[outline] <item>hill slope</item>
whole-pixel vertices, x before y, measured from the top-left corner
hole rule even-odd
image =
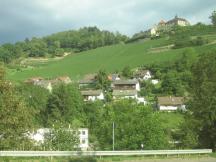
[[[128,65],[131,67],[135,67],[155,63],[162,63],[170,61],[174,61],[180,57],[185,48],[179,49],[171,49],[163,51],[153,52],[149,52],[151,48],[154,48],[169,45],[169,41],[164,38],[163,39],[153,40],[149,40],[141,42],[130,44],[122,44],[104,47],[79,53],[74,55],[70,55],[61,60],[48,62],[47,64],[41,65],[31,68],[24,68],[18,71],[16,70],[8,70],[8,79],[16,81],[21,81],[31,77],[37,76],[41,76],[46,78],[50,78],[55,77],[61,75],[67,75],[76,80],[80,78],[84,74],[97,72],[100,69],[104,69],[109,72],[119,71],[124,67]],[[198,53],[214,47],[214,44],[210,45],[207,45],[194,48]]]

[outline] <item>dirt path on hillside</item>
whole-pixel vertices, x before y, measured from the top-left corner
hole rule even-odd
[[[20,65],[23,65],[29,62],[47,62],[53,60],[60,60],[64,58],[70,54],[70,53],[65,52],[63,56],[60,57],[48,58],[41,57],[37,58],[29,58],[31,57],[23,59],[20,63]]]
[[[158,53],[167,51],[171,50],[174,46],[174,44],[170,44],[172,45],[163,46],[159,47],[151,48],[147,51],[150,53]]]

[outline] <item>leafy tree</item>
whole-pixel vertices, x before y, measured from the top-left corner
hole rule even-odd
[[[107,105],[103,108],[101,108],[100,115],[98,124],[94,123],[93,131],[96,136],[99,143],[99,148],[102,149],[108,150],[112,149],[112,127],[113,121],[115,124],[115,150],[134,150],[141,149],[141,144],[144,144],[144,149],[161,149],[167,147],[167,140],[165,135],[163,129],[160,124],[160,118],[153,112],[151,108],[137,105],[135,102],[128,100],[124,100]]]
[[[47,149],[45,150],[55,150],[66,151],[70,151],[77,150],[78,148],[79,140],[78,136],[79,132],[76,129],[74,130],[66,128],[56,127],[58,128],[54,128],[50,129],[50,132],[45,134],[45,138],[43,146]]]
[[[127,67],[124,67],[122,71],[122,75],[127,78],[132,78],[133,74],[133,73],[130,67],[129,66],[125,66]]]
[[[148,96],[152,93],[154,89],[154,85],[149,81],[145,81],[141,82],[141,91],[140,92],[141,96]]]
[[[1,150],[22,149],[29,149],[31,145],[30,141],[28,137],[28,133],[31,129],[33,125],[32,120],[33,110],[29,107],[27,107],[27,105],[22,97],[15,90],[9,82],[2,80],[0,82],[0,134],[1,138],[0,139],[0,148]]]
[[[194,48],[187,48],[187,49],[183,51],[181,58],[176,61],[174,66],[176,66],[172,68],[174,68],[179,72],[181,72],[190,71],[193,63],[194,58],[195,60],[196,54],[196,50],[195,52]]]
[[[185,117],[184,123],[181,125],[180,132],[180,139],[177,139],[181,141],[181,147],[191,149],[197,148],[199,144],[198,139],[197,129],[198,123],[190,114],[186,114]]]
[[[188,106],[190,111],[191,111],[192,116],[191,117],[197,122],[198,122],[196,131],[197,129],[200,144],[204,147],[209,148],[216,149],[216,110],[216,83],[215,85],[216,79],[216,57],[215,53],[216,51],[211,51],[211,52],[201,55],[201,56],[198,62],[194,65],[192,70],[193,76],[191,91],[191,99]]]
[[[69,124],[79,125],[79,127],[82,123],[83,104],[83,100],[80,93],[77,88],[73,85],[67,85],[61,84],[54,88],[52,94],[49,96],[47,106],[46,112],[47,118],[47,122],[49,126],[52,126],[53,124],[57,125],[62,123]]]
[[[213,25],[215,26],[216,24],[216,11],[213,11],[211,16],[210,17],[211,20]]]
[[[184,93],[184,88],[180,82],[180,80],[177,72],[175,71],[171,71],[166,74],[165,75],[162,82],[161,86],[161,90],[163,94],[170,95],[182,96]]]
[[[24,98],[26,102],[26,104],[30,107],[32,107],[35,113],[34,120],[34,126],[37,127],[41,126],[45,126],[45,121],[47,120],[45,115],[47,102],[49,95],[49,91],[41,87],[33,85],[25,84],[21,84],[17,89]]]
[[[33,38],[28,44],[29,49],[28,50],[29,56],[32,57],[42,57],[46,56],[47,52],[47,46],[46,42],[45,42],[41,39]]]
[[[0,61],[6,63],[10,63],[12,59],[11,54],[8,50],[3,48],[4,47],[0,47]]]
[[[104,103],[100,101],[95,101],[97,102],[87,102],[84,104],[85,122],[85,126],[91,131],[91,135],[89,137],[89,141],[94,149],[97,150],[99,150],[99,143],[97,134],[100,128],[101,121],[105,120],[104,119],[102,115],[103,115],[103,111],[104,109],[102,108],[104,104]]]
[[[110,88],[111,83],[109,79],[108,81],[108,76],[105,70],[99,70],[99,71],[96,77],[97,82],[97,86],[96,84],[97,88],[107,91],[111,89]]]

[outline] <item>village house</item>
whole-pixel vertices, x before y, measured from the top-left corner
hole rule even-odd
[[[34,142],[35,140],[35,145],[39,146],[45,142],[45,136],[52,133],[52,129],[50,128],[41,128],[39,129],[38,129],[32,133],[31,133],[29,138],[33,140]],[[89,136],[88,129],[86,128],[80,128],[76,131],[75,131],[79,139],[79,143],[77,147],[81,149],[83,151],[84,151],[88,150],[89,146],[89,139],[88,141]],[[68,131],[73,131],[74,133],[74,130],[70,128],[66,129]]]
[[[113,95],[113,99],[115,100],[124,99],[134,99],[138,102],[136,103],[144,104],[145,106],[146,102],[145,99],[142,97],[138,97],[138,93],[137,90],[113,90],[112,95]]]
[[[136,99],[138,96],[137,90],[115,90],[117,89],[113,90],[112,95],[113,95],[113,99],[127,99],[131,98],[132,99]]]
[[[34,77],[27,79],[25,82],[25,83],[34,85],[47,89],[50,93],[52,90],[52,86],[51,81],[47,80],[43,79],[45,78],[39,77]]]
[[[108,76],[108,80],[112,81],[121,80],[120,75],[118,74],[111,74],[109,75]]]
[[[164,97],[158,97],[157,100],[158,109],[161,111],[175,111],[179,109],[180,110],[185,110],[184,99],[184,97],[176,97],[170,96],[166,96]]]
[[[135,80],[136,79],[132,80],[117,80],[112,83],[112,85],[111,85],[114,90],[133,90],[140,91],[140,85],[138,81],[139,80]]]
[[[151,36],[159,36],[158,32],[158,28],[159,27],[155,26],[154,27],[150,29],[150,32]]]
[[[104,100],[105,99],[104,94],[102,90],[84,90],[80,92],[82,93],[80,94],[84,97],[84,101],[93,101],[93,102],[97,100]]]
[[[36,82],[38,82],[44,80],[44,78],[40,77],[33,77],[31,78],[30,78],[26,80],[25,79],[25,83],[34,84]]]
[[[152,78],[151,72],[148,70],[137,70],[134,75],[135,75],[135,77],[139,80],[148,80]]]
[[[151,83],[155,85],[159,83],[159,80],[157,79],[153,79],[152,78]]]
[[[154,25],[150,30],[151,37],[152,36],[159,36],[160,31],[164,31],[167,30],[168,27],[167,26],[165,21],[163,20],[161,20],[158,24]]]
[[[70,77],[66,76],[61,76],[63,77],[58,77],[52,80],[47,80],[41,77],[36,77],[30,78],[25,81],[25,83],[32,84],[38,86],[39,86],[46,89],[50,92],[52,92],[53,86],[61,83],[65,84],[69,84],[73,82],[71,81]]]
[[[83,79],[79,81],[79,88],[82,89],[91,89],[95,88],[96,82],[96,76],[98,75],[94,74],[87,74],[89,75],[85,75]]]
[[[50,92],[52,92],[53,87],[52,86],[52,82],[48,80],[40,80],[42,81],[35,82],[32,84],[46,89]]]
[[[55,83],[61,83],[68,84],[72,83],[72,79],[71,81],[70,77],[66,76],[61,76],[56,78],[52,81]]]

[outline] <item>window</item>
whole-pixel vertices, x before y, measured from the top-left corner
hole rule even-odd
[[[85,135],[85,131],[82,131],[82,135]]]
[[[82,139],[82,144],[85,144],[86,143],[85,139]]]

